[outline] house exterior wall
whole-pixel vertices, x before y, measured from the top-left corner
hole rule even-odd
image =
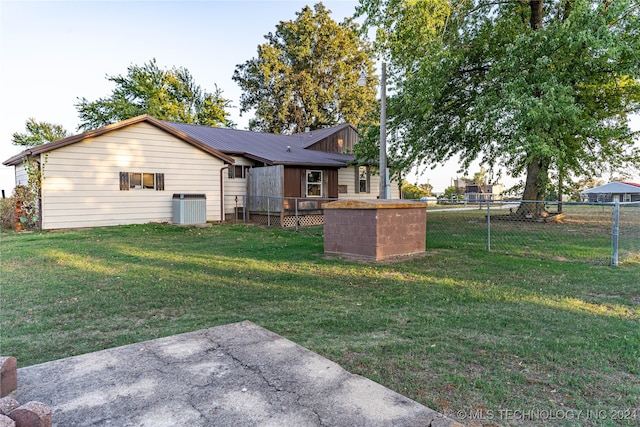
[[[380,178],[379,174],[370,173],[370,188],[368,193],[356,193],[356,166],[350,166],[346,168],[340,169],[338,173],[338,186],[346,186],[346,193],[341,193],[337,196],[342,199],[374,199],[379,195],[380,183]],[[400,190],[397,182],[391,181],[389,185],[391,199],[400,199]]]
[[[640,201],[640,192],[638,193],[588,193],[587,198],[588,202],[593,203],[610,203],[615,201],[622,202],[635,202]]]
[[[327,152],[344,153],[352,153],[354,146],[358,140],[357,132],[352,128],[348,127],[306,148],[308,149]]]
[[[224,189],[224,208],[225,214],[235,214],[237,208],[243,207],[243,199],[247,192],[247,178],[235,176],[234,178],[229,178],[228,173],[223,173]],[[252,167],[256,164],[247,158],[239,156],[232,156],[235,161],[235,166],[241,166]]]
[[[225,165],[222,161],[147,123],[142,122],[48,152],[44,167],[45,175],[42,188],[42,205],[43,229],[88,227],[172,221],[172,197],[174,193],[206,194],[206,217],[208,221],[220,220],[220,169]],[[120,172],[164,173],[164,190],[140,189],[120,190],[119,181]]]
[[[28,183],[28,175],[24,167],[24,163],[20,163],[20,164],[15,166],[15,182],[16,186],[22,185],[27,187]]]

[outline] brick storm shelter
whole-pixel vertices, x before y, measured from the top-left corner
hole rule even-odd
[[[427,203],[410,201],[372,199],[374,200],[338,200],[324,205],[324,250],[325,254],[379,261],[406,256],[423,254],[426,249],[426,213]]]

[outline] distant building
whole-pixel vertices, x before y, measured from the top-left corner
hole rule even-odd
[[[463,178],[456,178],[453,182],[457,195],[464,195],[466,201],[471,202],[475,202],[487,200],[501,200],[504,187],[502,184],[478,184],[470,180]]]
[[[582,198],[590,202],[598,202],[602,203],[613,202],[631,202],[640,201],[640,184],[629,182],[611,182],[601,186],[589,189],[581,193]]]

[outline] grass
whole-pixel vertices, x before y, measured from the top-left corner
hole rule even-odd
[[[189,228],[154,225],[115,227],[78,231],[1,235],[0,316],[0,355],[15,355],[22,366],[121,345],[248,319],[338,363],[349,371],[360,374],[469,425],[638,425],[640,394],[640,272],[637,263],[626,263],[617,268],[496,253],[465,246],[444,248],[447,237],[429,236],[431,247],[425,257],[396,263],[363,263],[323,257],[322,228],[304,229],[300,233],[224,223],[208,228]]]
[[[577,261],[600,265],[610,265],[612,258],[612,206],[604,206],[565,204],[563,211],[566,215],[560,222],[541,223],[498,220],[500,215],[509,214],[508,210],[491,207],[490,246],[492,251],[507,254],[538,259]],[[487,208],[470,210],[446,211],[428,211],[427,218],[428,235],[427,244],[428,248],[437,249],[442,248],[468,250],[486,250],[488,241],[487,222]],[[619,232],[619,262],[640,260],[640,209],[637,205],[621,210]]]

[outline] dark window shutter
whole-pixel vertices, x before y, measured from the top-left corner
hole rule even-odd
[[[367,193],[371,193],[370,174],[370,168],[368,165],[366,168],[366,181]]]
[[[332,198],[339,198],[338,181],[338,170],[336,169],[326,170],[327,180],[327,196],[325,197]]]
[[[233,165],[229,165],[227,169],[228,171],[228,178],[230,179],[234,179],[235,177],[235,168]]]
[[[129,173],[127,172],[121,172],[119,173],[120,179],[120,190],[123,191],[128,191],[129,189]]]
[[[360,187],[359,170],[359,166],[357,165],[355,165],[355,193],[359,193],[360,191]]]
[[[163,191],[164,189],[164,173],[156,173],[155,176],[156,186],[156,190],[159,191]]]

